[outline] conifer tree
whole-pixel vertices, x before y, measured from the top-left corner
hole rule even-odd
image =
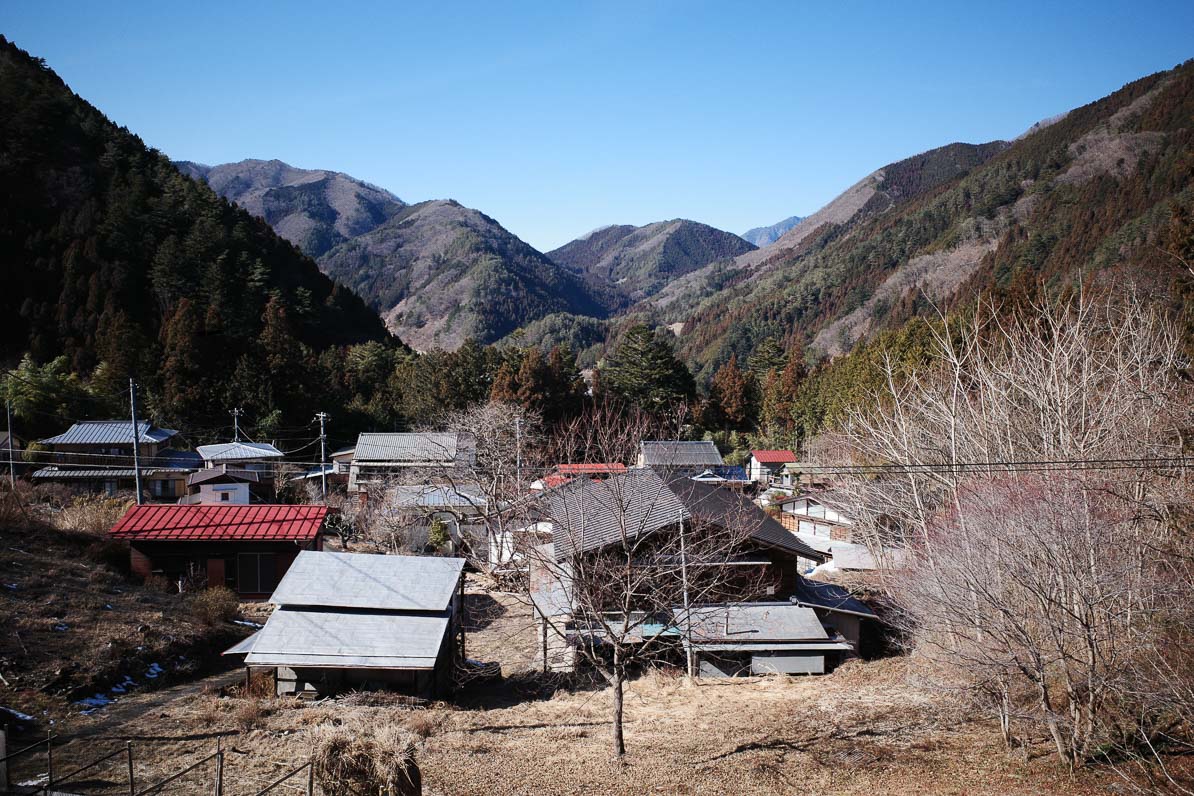
[[[684,364],[676,358],[671,343],[658,335],[643,323],[630,328],[608,359],[603,369],[603,388],[631,405],[650,411],[657,411],[690,399],[695,395],[695,385],[692,375]]]

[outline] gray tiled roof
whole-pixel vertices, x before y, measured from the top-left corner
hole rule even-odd
[[[42,444],[57,445],[99,445],[132,444],[133,436],[130,420],[104,420],[102,421],[80,421],[75,423],[66,431],[56,436],[40,440]],[[140,421],[138,425],[139,442],[143,444],[160,443],[176,435],[178,431],[156,428],[146,421]]]
[[[231,469],[225,464],[217,467],[207,468],[191,474],[187,477],[187,485],[192,486],[219,481],[238,483],[258,483],[260,479],[259,474],[255,471]]]
[[[646,466],[669,467],[700,467],[719,466],[724,464],[723,459],[712,441],[645,441],[641,443],[642,464]]]
[[[459,558],[383,555],[301,551],[269,600],[275,605],[336,607],[418,611],[441,611],[447,607],[457,586],[464,562]]]
[[[195,449],[203,459],[208,462],[237,461],[284,457],[283,453],[270,443],[231,442],[199,446]]]
[[[353,457],[354,462],[390,462],[416,464],[440,464],[463,463],[471,459],[474,444],[470,435],[450,432],[389,433],[368,432],[359,434]]]
[[[682,477],[662,474],[643,467],[599,481],[580,479],[543,494],[545,510],[552,523],[556,555],[562,560],[577,550],[595,549],[618,541],[622,536],[633,537],[684,521],[695,520],[713,525],[743,529],[759,544],[815,560],[823,560],[825,556],[804,544],[752,502],[736,491]]]
[[[282,607],[274,612],[260,631],[255,635],[245,660],[245,665],[268,666],[296,666],[362,668],[433,669],[449,623],[447,611],[431,615]]]
[[[722,642],[748,644],[800,641],[828,641],[828,635],[813,609],[785,602],[770,603],[746,603],[696,607],[690,610],[691,636],[694,643]]]

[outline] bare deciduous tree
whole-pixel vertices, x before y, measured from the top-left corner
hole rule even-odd
[[[856,530],[880,558],[896,544],[907,553],[886,578],[886,585],[906,612],[907,629],[918,653],[937,661],[950,682],[990,702],[1009,743],[1015,728],[1043,727],[1061,760],[1076,768],[1109,743],[1137,750],[1175,741],[1181,694],[1191,694],[1190,652],[1176,657],[1158,643],[1173,640],[1174,611],[1188,619],[1193,598],[1187,523],[1170,508],[1190,491],[1183,455],[1192,418],[1190,386],[1178,376],[1184,365],[1176,327],[1144,301],[1131,293],[1097,300],[1087,294],[1005,314],[983,307],[965,325],[941,324],[933,367],[912,375],[888,366],[885,388],[868,410],[855,412],[835,442],[836,450],[859,466],[843,485],[857,517]]]

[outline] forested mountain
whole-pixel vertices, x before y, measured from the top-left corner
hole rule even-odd
[[[487,344],[530,322],[559,311],[601,318],[626,302],[617,294],[595,281],[561,267],[502,227],[494,219],[449,199],[408,205],[382,225],[329,251],[320,261],[326,273],[361,294],[382,314],[391,330],[418,349],[454,348],[470,337]]]
[[[601,228],[548,253],[551,259],[579,273],[610,282],[632,299],[637,300],[652,296],[672,280],[716,261],[732,258],[754,249],[754,245],[733,234],[683,218],[641,226],[615,225]]]
[[[1157,247],[1168,227],[1173,205],[1190,205],[1194,94],[1194,65],[1190,64],[1136,81],[1108,97],[1078,109],[1010,143],[996,142],[980,146],[956,144],[887,166],[857,184],[824,209],[802,221],[770,247],[739,257],[732,265],[704,268],[656,298],[666,321],[684,321],[679,351],[707,372],[736,353],[742,358],[766,339],[780,340],[786,348],[808,352],[810,360],[842,354],[882,329],[897,329],[912,316],[934,314],[933,303],[945,309],[977,295],[1021,296],[1074,283],[1081,274],[1087,284],[1114,280],[1142,282],[1148,290],[1172,287],[1174,261]]]
[[[793,216],[769,226],[752,228],[741,235],[743,239],[760,248],[765,247],[773,243],[803,219],[799,216]]]
[[[383,324],[363,301],[322,274],[314,263],[262,222],[182,173],[166,158],[73,93],[45,63],[0,37],[0,258],[5,264],[6,283],[0,301],[0,358],[11,364],[27,353],[35,364],[64,356],[63,368],[86,377],[104,396],[121,395],[131,374],[141,381],[148,402],[162,420],[224,418],[229,406],[250,403],[258,412],[305,415],[333,380],[316,365],[320,351],[365,340],[392,345]]]
[[[376,228],[398,212],[406,204],[388,191],[339,172],[295,168],[278,160],[249,160],[212,166],[179,160],[174,164],[185,174],[205,181],[220,195],[267,221],[277,233],[316,259],[336,245]]]

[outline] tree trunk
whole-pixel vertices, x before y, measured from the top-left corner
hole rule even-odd
[[[618,654],[615,648],[615,660],[613,670],[613,744],[615,757],[620,759],[625,755],[625,749],[623,731],[624,675],[621,664],[618,660]]]

